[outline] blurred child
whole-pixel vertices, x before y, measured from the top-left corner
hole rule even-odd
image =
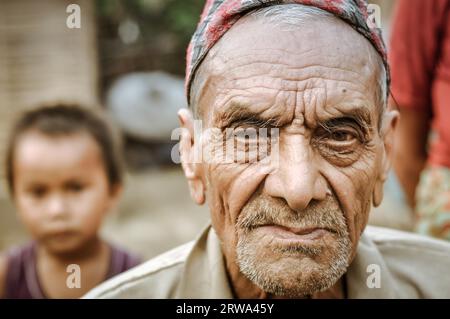
[[[17,122],[13,130],[7,151],[6,170],[9,189],[20,217],[33,238],[32,242],[20,248],[11,250],[0,258],[0,298],[78,298],[103,281],[138,264],[139,260],[128,253],[111,245],[100,238],[98,232],[105,215],[116,206],[122,190],[122,173],[119,152],[109,127],[101,118],[86,110],[76,107],[60,106],[43,108],[28,112]],[[78,268],[81,280],[79,287],[71,285],[67,277],[77,275]]]

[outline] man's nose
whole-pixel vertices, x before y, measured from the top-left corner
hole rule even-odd
[[[326,179],[321,175],[318,162],[314,155],[314,151],[308,141],[303,137],[297,136],[287,143],[281,144],[279,148],[279,157],[277,166],[273,172],[267,176],[264,186],[264,192],[271,196],[285,199],[292,210],[299,211],[303,210],[309,205],[312,200],[323,201],[330,192]]]

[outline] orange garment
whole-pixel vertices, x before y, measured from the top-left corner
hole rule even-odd
[[[449,18],[450,0],[398,0],[392,32],[389,56],[391,68],[392,84],[391,91],[400,109],[410,109],[418,111],[418,116],[432,115],[432,128],[437,134],[436,138],[430,146],[428,163],[432,165],[450,167],[450,22]]]

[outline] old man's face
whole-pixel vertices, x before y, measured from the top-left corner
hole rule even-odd
[[[243,18],[228,32],[210,52],[200,71],[203,80],[196,93],[199,113],[204,129],[215,127],[224,133],[227,128],[240,129],[278,128],[278,136],[250,136],[240,141],[236,135],[225,134],[220,138],[205,138],[193,140],[186,134],[181,144],[183,166],[189,181],[192,196],[200,204],[206,200],[210,208],[213,226],[221,240],[227,266],[235,291],[239,289],[239,278],[244,277],[265,292],[281,296],[300,297],[324,290],[334,285],[345,272],[354,255],[359,238],[366,224],[372,202],[378,204],[382,197],[382,185],[387,173],[391,131],[395,123],[396,114],[388,111],[381,113],[380,97],[380,59],[370,43],[346,24],[337,19],[314,21],[294,30],[269,24],[260,19]],[[223,144],[230,138],[237,140],[235,153],[246,152],[250,143],[261,144],[261,138],[270,145],[268,153],[259,157],[277,157],[277,161],[252,161],[240,160],[194,164],[190,161],[195,148],[207,146],[215,150],[223,149]],[[182,124],[192,132],[192,117],[185,110],[179,114]]]

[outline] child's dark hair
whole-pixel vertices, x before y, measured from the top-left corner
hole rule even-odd
[[[15,124],[12,130],[9,139],[9,143],[6,152],[6,173],[8,186],[11,194],[14,195],[14,182],[13,167],[16,145],[21,136],[26,132],[35,131],[51,137],[55,137],[85,132],[91,136],[95,141],[100,149],[108,180],[111,187],[122,183],[123,171],[120,144],[114,133],[113,129],[107,121],[99,115],[82,107],[72,105],[56,104],[58,105],[41,107],[24,113]]]

